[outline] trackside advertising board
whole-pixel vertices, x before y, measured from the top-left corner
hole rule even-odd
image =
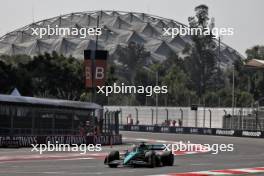
[[[207,135],[226,136],[245,137],[264,138],[264,131],[260,131],[254,130],[256,131],[246,130],[239,130],[227,129],[207,128],[184,127],[171,127],[165,126],[145,125],[120,125],[120,130],[127,131],[133,131],[148,132],[167,133],[187,134],[194,134]]]

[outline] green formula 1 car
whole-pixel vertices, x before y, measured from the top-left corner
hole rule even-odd
[[[138,145],[134,146],[131,151],[125,151],[125,153],[121,155],[120,155],[119,151],[113,151],[109,153],[106,157],[104,161],[105,164],[112,168],[115,168],[120,165],[125,166],[140,167],[138,166],[145,167],[152,167],[150,168],[161,166],[173,166],[174,162],[174,156],[171,151],[163,151],[164,149],[163,145],[154,145],[148,144],[148,145],[143,142]]]

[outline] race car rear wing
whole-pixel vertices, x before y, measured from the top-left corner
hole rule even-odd
[[[162,144],[150,144],[152,145],[148,145],[149,150],[164,150],[165,148],[166,147]]]

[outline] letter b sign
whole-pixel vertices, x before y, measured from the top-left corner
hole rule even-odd
[[[96,67],[95,77],[96,81],[98,79],[104,79],[104,68],[102,67]]]
[[[85,85],[88,89],[89,88],[100,86],[104,86],[106,77],[107,60],[108,52],[109,51],[101,50],[95,50],[97,51],[91,50],[85,50],[84,52],[85,76]],[[93,61],[94,58],[94,62]]]

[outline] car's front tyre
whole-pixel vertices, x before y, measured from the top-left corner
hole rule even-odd
[[[115,168],[119,165],[118,164],[112,163],[111,162],[115,160],[119,160],[120,158],[120,156],[119,151],[111,151],[108,155],[108,157],[107,155],[104,162],[106,165],[107,163],[109,167],[111,168]]]

